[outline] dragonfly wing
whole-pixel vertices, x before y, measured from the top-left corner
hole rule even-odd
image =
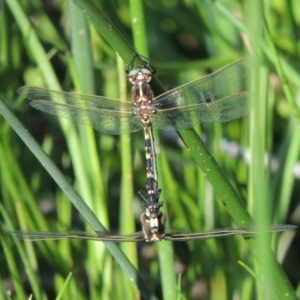
[[[31,100],[46,100],[68,104],[83,107],[103,109],[110,110],[120,110],[128,112],[133,112],[132,103],[127,101],[123,101],[107,97],[92,95],[87,95],[68,92],[64,92],[52,90],[44,88],[37,87],[31,86],[25,86],[18,89],[17,92],[22,96]]]
[[[209,103],[225,97],[232,94],[235,94],[244,90],[243,85],[243,80],[249,72],[248,69],[249,61],[246,59],[241,59],[213,73],[191,82],[169,91],[155,98],[153,102],[154,109],[160,110],[177,107],[182,107],[194,104],[205,103]]]
[[[109,134],[122,134],[137,131],[143,128],[142,124],[137,117],[130,113],[122,111],[116,111],[93,108],[86,108],[55,102],[41,100],[37,100],[30,103],[35,108],[48,113],[65,118],[70,119],[78,123],[90,126],[104,133]]]
[[[228,96],[217,101],[209,103],[204,103],[194,104],[182,107],[177,107],[161,110],[157,110],[155,115],[153,116],[152,121],[153,126],[159,129],[168,130],[177,130],[190,128],[204,122],[226,122],[239,117],[243,116],[249,112],[251,108],[251,103],[249,93],[245,92],[240,92],[240,93]]]
[[[122,134],[137,131],[143,127],[140,121],[133,113],[132,104],[129,102],[124,102],[114,99],[98,96],[82,95],[78,94],[54,91],[42,88],[28,87],[24,87],[17,90],[20,94],[32,100],[33,100],[30,104],[37,109],[58,116],[72,120],[80,124],[88,125],[106,134]]]
[[[203,240],[207,239],[238,235],[248,236],[252,236],[255,234],[260,233],[258,229],[254,227],[246,227],[244,228],[227,228],[215,229],[210,231],[202,232],[198,232],[180,231],[172,229],[168,230],[165,235],[164,240],[171,241],[178,241],[199,240]],[[280,232],[288,230],[292,230],[297,228],[297,226],[286,224],[275,224],[265,231],[270,232]]]
[[[108,233],[104,233],[100,232],[96,234],[91,234],[84,232],[79,231],[69,232],[58,232],[36,231],[29,231],[17,230],[9,232],[14,235],[18,238],[24,240],[38,241],[41,240],[58,240],[75,239],[88,240],[101,241],[106,242],[104,241],[119,242],[130,242],[143,241],[144,237],[142,232],[137,232],[132,234],[126,235],[113,235]]]
[[[99,241],[103,240],[103,241],[122,242],[134,242],[145,241],[144,235],[142,231],[141,231],[130,234],[124,235],[110,235],[108,240],[107,238],[107,235],[102,233],[98,233],[96,238],[94,239]]]
[[[209,231],[201,232],[197,232],[181,231],[171,230],[166,233],[164,240],[176,241],[195,240],[202,240],[214,238],[221,237],[236,235],[241,235],[250,234],[251,230],[244,228],[246,229],[240,228],[242,229],[226,228],[220,228],[222,229],[217,229]]]

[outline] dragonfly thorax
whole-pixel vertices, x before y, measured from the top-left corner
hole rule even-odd
[[[141,215],[140,219],[142,226],[144,237],[147,242],[154,241],[161,241],[164,239],[165,235],[165,229],[166,215],[163,213],[159,211],[159,206],[155,205],[154,205],[147,207],[145,212]]]
[[[148,126],[155,111],[152,106],[152,99],[154,98],[153,93],[149,84],[148,83],[151,79],[151,72],[147,69],[139,67],[131,71],[128,76],[130,82],[133,83],[132,92],[132,99],[134,106],[134,113],[140,120],[144,125],[144,126]]]

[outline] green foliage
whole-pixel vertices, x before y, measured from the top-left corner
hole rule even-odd
[[[140,230],[139,217],[143,209],[137,191],[144,188],[145,180],[144,140],[141,132],[122,137],[105,135],[83,126],[39,112],[30,107],[27,100],[18,98],[17,87],[29,85],[127,99],[124,67],[136,47],[140,53],[150,57],[158,78],[153,83],[155,94],[162,92],[161,82],[168,88],[189,82],[242,57],[253,54],[251,89],[254,107],[250,116],[223,124],[206,124],[197,130],[207,140],[208,152],[194,130],[182,131],[180,135],[186,146],[171,135],[155,133],[160,186],[169,228],[200,231],[237,225],[248,225],[253,222],[262,228],[273,223],[299,223],[298,184],[292,171],[299,157],[300,139],[298,124],[297,91],[300,87],[299,68],[299,40],[295,33],[300,30],[300,1],[270,1],[262,7],[262,1],[139,1],[123,2],[75,0],[80,9],[71,1],[44,1],[6,0],[0,8],[0,96],[18,119],[8,122],[0,116],[1,244],[0,299],[27,299],[32,294],[35,299],[117,299],[136,299],[140,293],[147,299],[253,299],[296,299],[291,283],[296,288],[299,283],[299,259],[292,245],[294,232],[279,233],[271,237],[261,234],[254,240],[238,237],[186,243],[127,244],[118,246],[96,242],[60,241],[23,242],[11,237],[6,231],[14,229],[61,231],[70,229],[101,230],[105,227],[112,232],[129,233]],[[224,138],[238,144],[241,150],[251,150],[252,160],[246,162],[246,156],[233,157],[221,147]],[[18,124],[19,120],[38,143],[37,145]],[[275,153],[278,168],[274,173],[271,158]],[[284,271],[276,263],[270,252],[270,245]],[[50,160],[40,151],[39,144],[48,155]],[[261,269],[265,270],[263,282]]]

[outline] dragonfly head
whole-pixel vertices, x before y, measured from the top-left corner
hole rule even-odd
[[[139,67],[136,67],[128,73],[128,79],[134,86],[134,84],[138,84],[140,82],[145,82],[145,80],[148,84],[151,81],[152,77],[152,72],[148,69],[142,66],[137,66]]]

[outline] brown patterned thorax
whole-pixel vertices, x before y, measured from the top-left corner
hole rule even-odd
[[[132,97],[134,108],[134,113],[141,121],[145,126],[149,126],[151,119],[155,112],[152,107],[152,100],[154,97],[151,87],[148,83],[150,82],[152,77],[152,73],[147,69],[143,67],[137,67],[128,74],[128,80],[133,84],[132,91]]]
[[[154,205],[147,208],[145,213],[142,214],[140,219],[142,226],[144,237],[147,242],[157,241],[161,241],[164,239],[165,235],[165,229],[166,215],[163,213],[159,211],[159,209],[161,205]]]

